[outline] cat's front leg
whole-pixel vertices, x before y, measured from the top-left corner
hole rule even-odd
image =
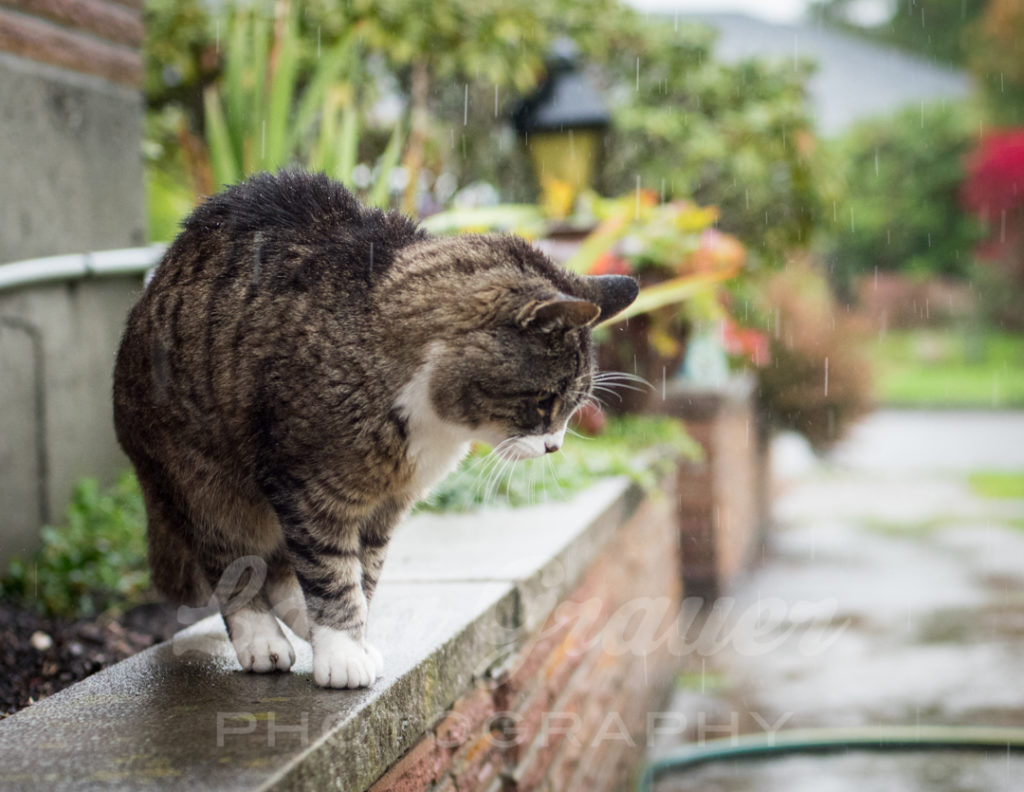
[[[362,588],[368,608],[380,577],[389,542],[394,528],[405,508],[404,501],[388,500],[380,505],[362,524],[359,531],[359,556],[362,569]],[[364,645],[368,653],[375,662],[377,677],[383,673],[383,657],[377,649],[367,641]]]
[[[360,561],[358,529],[340,530],[333,521],[329,521],[322,510],[304,509],[305,498],[290,499],[285,508],[278,506],[284,501],[279,495],[276,504],[289,556],[305,600],[309,622],[309,639],[313,649],[314,682],[322,687],[345,688],[368,687],[379,676],[378,659],[367,651],[364,638],[368,606],[362,587],[362,566]]]

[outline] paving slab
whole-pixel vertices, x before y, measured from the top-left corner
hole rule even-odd
[[[691,628],[678,686],[670,707],[679,729],[662,735],[652,755],[706,739],[795,728],[973,726],[1024,727],[1024,499],[988,499],[971,492],[966,475],[976,469],[1024,470],[1024,443],[1015,439],[1024,426],[1024,413],[1008,411],[976,414],[936,411],[923,414],[891,411],[868,418],[831,457],[808,467],[789,466],[776,506],[776,528],[759,564]],[[833,760],[804,757],[749,763],[721,763],[666,779],[657,790],[829,790],[855,792],[864,789],[958,792],[1024,790],[1024,758],[1000,755],[962,760],[957,754],[933,753],[893,757],[865,753]]]

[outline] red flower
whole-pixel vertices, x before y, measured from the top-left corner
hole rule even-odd
[[[965,206],[990,226],[990,230],[1003,241],[1017,232],[1015,214],[1017,210],[1024,209],[1024,129],[1000,131],[990,135],[982,142],[970,158],[967,169],[967,177],[962,194]]]
[[[730,319],[726,319],[723,324],[722,335],[723,346],[728,354],[746,356],[757,368],[766,364],[770,361],[769,339],[765,334],[755,330],[740,327]]]
[[[599,255],[595,260],[590,269],[589,274],[596,275],[604,275],[609,274],[626,275],[631,274],[629,262],[611,252],[606,252]]]

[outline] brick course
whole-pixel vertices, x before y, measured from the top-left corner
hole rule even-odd
[[[142,60],[140,52],[143,36],[141,5],[116,3],[111,0],[0,0],[0,51],[132,87],[139,87],[142,82]]]
[[[768,430],[759,411],[751,382],[738,381],[721,390],[676,386],[668,394],[664,402],[648,405],[654,410],[683,419],[691,436],[703,447],[705,458],[702,462],[680,465],[678,471],[678,518],[682,558],[681,574],[685,580],[688,594],[713,598],[722,592],[751,559],[759,546],[770,517]]]
[[[515,656],[491,671],[447,710],[421,740],[371,787],[372,792],[448,792],[520,792],[526,790],[617,790],[625,787],[644,752],[646,713],[659,709],[676,667],[664,644],[647,655],[622,640],[609,640],[608,630],[617,631],[624,627],[614,619],[631,603],[649,598],[668,598],[671,604],[666,622],[677,614],[681,592],[673,495],[648,499],[586,569],[575,587]]]

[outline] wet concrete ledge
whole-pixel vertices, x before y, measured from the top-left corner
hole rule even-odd
[[[7,790],[50,789],[216,789],[220,790],[365,789],[412,746],[462,693],[518,649],[572,587],[593,558],[641,503],[644,494],[624,479],[608,479],[565,503],[461,515],[418,515],[398,529],[371,612],[370,639],[385,655],[385,676],[367,691],[322,690],[312,683],[310,646],[290,635],[299,659],[290,674],[256,675],[240,671],[218,615],[203,620],[166,642],[109,668],[0,722],[0,788]]]

